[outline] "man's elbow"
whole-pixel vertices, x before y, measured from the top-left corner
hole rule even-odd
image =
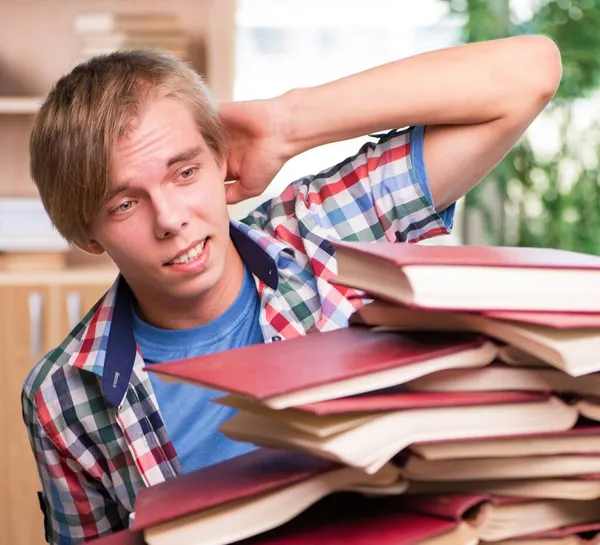
[[[542,36],[528,36],[523,38],[529,42],[522,50],[525,57],[521,62],[528,93],[536,106],[542,109],[550,102],[557,92],[562,76],[562,64],[560,51],[556,43],[549,38]]]

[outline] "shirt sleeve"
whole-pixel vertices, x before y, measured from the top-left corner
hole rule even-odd
[[[270,200],[250,214],[244,221],[296,246],[295,241],[319,240],[415,242],[435,236],[449,233],[453,223],[454,205],[439,213],[434,209],[425,166],[423,151],[425,128],[418,126],[402,130],[394,130],[378,135],[361,147],[357,154],[318,174],[304,177],[288,186],[279,197]]]
[[[421,190],[427,199],[430,206],[433,206],[433,199],[430,188],[424,157],[424,139],[426,127],[421,125],[415,127],[412,131],[410,153],[410,157],[411,163],[414,169],[415,178]],[[449,207],[437,212],[449,233],[453,226],[456,203],[452,203]]]
[[[24,395],[22,399],[23,405],[23,413],[41,482],[40,506],[44,512],[45,528],[39,531],[45,531],[47,541],[52,545],[74,545],[126,527],[126,518],[117,505],[111,498],[100,482],[84,472],[75,459],[66,452],[66,445],[60,446],[40,418],[40,411],[34,402]]]

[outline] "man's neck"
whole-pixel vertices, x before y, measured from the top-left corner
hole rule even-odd
[[[136,302],[136,311],[141,319],[154,326],[163,329],[188,329],[206,324],[219,317],[232,305],[239,294],[243,284],[244,276],[244,264],[231,240],[224,272],[218,283],[199,298],[193,299],[176,299],[162,300],[154,295],[151,300]]]

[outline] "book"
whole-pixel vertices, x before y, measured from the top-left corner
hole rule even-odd
[[[484,366],[494,360],[498,351],[497,346],[484,337],[471,334],[432,334],[426,333],[404,334],[396,332],[378,332],[366,327],[354,326],[333,331],[313,334],[273,344],[260,344],[197,357],[145,366],[145,370],[155,373],[165,380],[181,381],[257,400],[269,407],[280,409],[387,388],[442,369]]]
[[[600,361],[589,357],[590,353],[600,352],[600,328],[574,328],[583,323],[576,319],[557,314],[545,320],[540,319],[538,314],[532,313],[530,321],[527,323],[527,313],[514,313],[517,319],[509,320],[510,313],[504,313],[501,319],[495,318],[496,314],[436,311],[413,309],[380,301],[375,301],[357,310],[352,319],[353,323],[387,328],[402,331],[470,331],[480,333],[517,349],[564,371],[572,376],[579,376],[600,371]]]
[[[485,541],[496,541],[560,528],[566,526],[599,522],[600,500],[564,500],[519,498],[481,494],[454,494],[456,495],[414,496],[406,499],[407,509],[425,514],[470,522],[476,527],[477,537]]]
[[[133,34],[138,33],[161,33],[170,34],[181,30],[181,21],[175,13],[165,12],[145,13],[121,12],[83,12],[75,15],[73,22],[73,29],[76,35],[82,36],[91,35],[99,35],[117,32]]]
[[[391,487],[394,493],[402,492],[406,488],[397,468],[389,465],[373,475],[299,452],[270,449],[259,449],[254,451],[196,471],[170,479],[157,485],[140,490],[136,499],[135,516],[132,528],[136,532],[142,531],[149,545],[158,545],[166,543],[216,545],[229,543],[259,534],[287,522],[325,496],[341,490],[356,490],[376,496],[379,488]]]
[[[471,437],[469,438],[547,432],[571,429],[578,418],[577,410],[556,397],[547,395],[522,392],[523,397],[519,398],[518,392],[508,392],[505,403],[498,403],[499,399],[495,397],[494,404],[485,404],[480,398],[472,405],[397,410],[377,412],[369,416],[361,413],[318,416],[296,411],[274,410],[259,404],[246,403],[241,410],[219,427],[222,433],[234,440],[254,443],[258,445],[302,450],[318,456],[326,457],[352,467],[360,468],[369,473],[377,471],[403,449],[416,442]],[[360,397],[355,400],[356,408],[360,407]]]
[[[600,499],[600,477],[596,474],[590,475],[576,475],[569,478],[523,479],[467,481],[410,481],[404,494],[426,494],[430,495],[443,494],[478,494],[485,493],[493,495],[529,498],[585,500]]]
[[[518,435],[506,437],[489,437],[474,439],[470,438],[452,441],[444,441],[415,443],[411,445],[410,450],[427,460],[442,460],[476,458],[549,455],[562,454],[600,454],[600,426],[582,425],[563,431],[544,434],[538,434]]]
[[[363,291],[371,295],[408,306],[432,309],[471,310],[509,310],[583,312],[600,312],[600,292],[594,288],[600,279],[600,257],[557,249],[516,247],[458,246],[435,246],[401,243],[332,242],[337,260],[338,272],[335,283]]]
[[[600,455],[592,454],[555,455],[551,456],[531,456],[498,458],[494,457],[486,458],[446,460],[427,460],[410,452],[402,462],[402,475],[410,481],[459,481],[515,479],[534,479],[568,477],[600,473]]]
[[[215,399],[215,402],[253,414],[269,418],[301,431],[320,437],[327,437],[356,427],[381,416],[395,412],[414,411],[418,409],[428,409],[439,411],[430,413],[432,416],[449,414],[444,409],[463,407],[505,405],[511,403],[529,403],[547,400],[550,394],[545,392],[507,391],[475,392],[397,392],[386,390],[382,391],[302,405],[288,409],[274,410],[258,402],[234,395],[229,395]],[[408,418],[419,418],[420,412],[404,412]]]
[[[115,532],[104,536],[90,540],[88,541],[94,545],[146,545],[141,532],[137,532],[127,529]]]
[[[437,372],[409,381],[402,385],[403,389],[408,392],[443,392],[490,391],[499,390],[550,391],[561,394],[576,394],[583,397],[592,396],[600,392],[600,374],[596,374],[572,377],[554,368],[544,368],[512,367],[496,362],[485,367],[470,369],[450,369]]]
[[[404,503],[393,497],[379,498],[374,501],[354,494],[338,494],[320,501],[295,519],[282,526],[265,533],[238,543],[238,545],[341,545],[363,545],[367,544],[388,545],[476,545],[477,541],[475,527],[465,522],[407,511]]]
[[[80,48],[83,50],[129,49],[160,48],[171,50],[186,50],[188,46],[188,38],[182,31],[169,34],[139,33],[114,32],[105,34],[91,35],[82,37],[79,41]]]

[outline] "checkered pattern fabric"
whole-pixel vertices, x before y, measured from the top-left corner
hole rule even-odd
[[[148,375],[142,370],[144,363],[138,349],[125,394],[116,406],[108,402],[103,392],[102,381],[106,362],[112,357],[107,348],[118,292],[119,278],[62,343],[37,364],[25,382],[22,396],[23,414],[38,467],[47,515],[46,532],[51,543],[64,545],[81,542],[126,527],[129,513],[133,511],[136,494],[140,487],[153,485],[181,473],[177,456],[166,432]],[[242,254],[255,277],[261,301],[260,322],[266,342],[344,327],[360,300],[353,291],[329,283],[336,272],[336,261],[329,244],[330,240],[415,242],[448,231],[424,194],[411,161],[411,130],[389,132],[364,145],[357,154],[328,170],[299,180],[287,187],[280,196],[265,203],[240,222],[232,222],[232,227],[273,260],[278,278],[276,288],[260,279]]]

